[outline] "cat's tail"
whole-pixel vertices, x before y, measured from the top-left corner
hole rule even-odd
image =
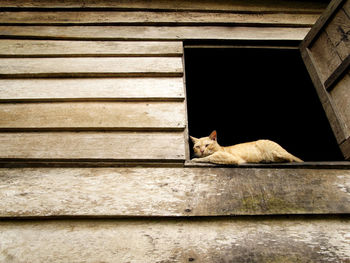
[[[299,158],[289,153],[288,152],[287,158],[289,162],[302,162],[304,161]]]

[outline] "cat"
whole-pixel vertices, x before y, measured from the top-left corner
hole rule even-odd
[[[207,162],[217,164],[229,164],[238,165],[246,163],[258,163],[265,162],[263,163],[280,162],[303,162],[302,160],[289,153],[278,144],[269,140],[261,140],[245,143],[237,144],[232,146],[224,147],[220,146],[217,141],[217,134],[215,130],[207,137],[197,138],[190,136],[191,139],[194,144],[193,148],[196,158],[192,159],[193,162]]]

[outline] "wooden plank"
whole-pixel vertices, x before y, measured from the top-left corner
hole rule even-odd
[[[332,169],[318,169],[230,168],[127,168],[0,168],[0,177],[2,188],[0,192],[0,217],[43,217],[56,216],[60,217],[73,216],[101,217],[150,216],[219,216],[242,215],[277,215],[300,214],[345,214],[350,213],[350,170]],[[173,155],[176,153],[174,142],[169,142],[169,147]],[[155,139],[157,143],[163,145],[157,147],[166,147],[162,141]],[[99,152],[99,144],[91,147]],[[114,149],[114,156],[118,156],[116,152],[122,150]],[[151,141],[148,150],[155,145]],[[154,148],[149,154],[157,153]],[[61,146],[57,145],[55,151],[57,152]],[[134,143],[132,147],[138,148]]]
[[[139,56],[182,56],[183,52],[182,42],[158,42],[113,41],[67,41],[33,40],[20,40],[0,39],[0,57],[51,57],[74,56],[88,56],[92,57],[101,56]]]
[[[170,219],[161,221],[157,220],[60,220],[38,221],[0,221],[0,237],[3,242],[0,251],[0,259],[5,262],[107,262],[193,262],[211,263],[216,262],[259,262],[263,263],[274,262],[342,262],[346,263],[350,261],[349,219],[308,219],[302,217],[294,219],[271,219],[267,218],[242,219],[192,220],[180,219],[174,220]]]
[[[251,219],[234,218],[190,220],[186,219],[144,220],[131,219],[127,220],[56,220],[34,221],[0,221],[0,236],[2,243],[0,250],[0,259],[4,262],[132,262],[138,263],[149,262],[201,262],[205,263],[222,262],[235,262],[239,263],[254,262],[268,263],[273,262],[341,262],[348,263],[350,259],[350,243],[349,239],[350,223],[348,218],[312,218],[299,217],[290,219],[257,218]]]
[[[327,3],[311,1],[303,1],[299,2],[291,1],[255,0],[249,2],[242,0],[235,1],[219,0],[214,1],[202,0],[189,2],[185,0],[176,0],[170,1],[166,0],[148,1],[138,0],[126,1],[128,0],[116,1],[112,1],[104,0],[100,1],[90,0],[67,0],[63,1],[59,0],[41,0],[37,1],[27,0],[0,0],[0,7],[13,8],[79,8],[87,9],[90,8],[112,8],[126,10],[124,9],[149,10],[183,10],[222,11],[226,11],[230,12],[235,11],[275,12],[292,12],[303,13],[308,12],[321,13],[327,5]]]
[[[115,11],[85,12],[78,11],[62,12],[52,12],[48,11],[44,12],[26,11],[28,12],[0,12],[0,24],[13,24],[36,25],[45,24],[54,25],[69,24],[98,25],[108,25],[112,24],[119,25],[209,25],[207,24],[215,25],[219,24],[224,25],[251,24],[274,25],[307,26],[312,26],[316,21],[319,16],[318,14],[257,14],[227,13],[209,12],[211,13],[181,11],[171,12],[150,12]]]
[[[319,72],[319,76],[323,83],[328,79],[341,63],[342,61],[337,52],[336,48],[329,37],[326,32],[322,32],[317,39],[310,48],[310,51],[313,57]]]
[[[183,132],[34,132],[32,133],[0,133],[0,159],[5,160],[18,160],[25,159],[29,162],[31,159],[52,161],[57,160],[72,160],[125,161],[129,160],[134,161],[144,160],[155,161],[176,161],[183,162],[185,153]]]
[[[161,101],[170,100],[183,101],[184,95],[183,78],[79,78],[69,79],[60,78],[62,79],[0,79],[0,102],[19,101],[68,101],[115,100],[134,100],[163,100]]]
[[[126,58],[121,57],[115,58],[111,57],[91,58],[82,58],[77,58],[4,58],[0,59],[0,77],[53,77],[57,76],[61,77],[70,76],[182,76],[183,69],[182,58],[165,58],[161,57],[153,58],[140,58],[142,57]]]
[[[97,130],[95,129],[124,130],[141,129],[145,130],[160,129],[184,129],[185,125],[185,105],[181,102],[76,102],[70,103],[64,102],[62,103],[40,103],[0,104],[0,130],[9,129],[48,129],[53,130],[57,129],[62,130]]]
[[[68,26],[64,27],[56,26],[0,26],[0,37],[5,38],[23,38],[46,39],[66,39],[77,40],[82,39],[105,40],[170,40],[203,39],[220,39],[243,40],[303,40],[310,28],[276,27],[242,27],[206,26],[194,27],[176,26],[172,27],[160,26],[105,26],[102,28],[99,26]]]
[[[295,219],[282,219],[278,220],[263,218],[245,219],[190,220],[182,219],[161,221],[157,220],[69,220],[31,221],[6,221],[0,222],[0,237],[3,242],[0,251],[0,259],[5,262],[107,262],[193,262],[211,263],[216,262],[259,262],[263,263],[274,262],[342,262],[346,263],[350,261],[349,219],[307,219],[302,217]]]

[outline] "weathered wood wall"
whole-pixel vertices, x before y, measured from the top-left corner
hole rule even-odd
[[[0,0],[0,164],[0,262],[324,262],[350,262],[350,225],[347,215],[350,211],[350,167],[345,165],[338,169],[307,167],[302,169],[267,167],[224,168],[184,166],[184,161],[188,158],[186,105],[184,83],[183,40],[302,40],[325,7],[325,3],[314,1],[276,1],[272,0],[236,1],[135,0],[131,1],[96,1],[92,0],[38,1]]]
[[[112,160],[162,161],[175,160],[180,164],[187,158],[186,151],[186,116],[183,74],[183,40],[189,39],[260,40],[302,40],[325,7],[325,3],[309,2],[287,3],[283,1],[254,1],[250,3],[243,1],[197,1],[193,3],[181,0],[171,1],[98,1],[12,1],[0,0],[0,128],[2,145],[0,161],[46,160],[91,159],[103,161]]]

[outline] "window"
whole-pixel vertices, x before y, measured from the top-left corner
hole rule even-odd
[[[260,139],[270,139],[277,142],[288,151],[306,161],[339,161],[344,160],[318,97],[302,60],[300,52],[297,48],[263,47],[256,47],[190,46],[185,46],[185,63],[189,134],[197,137],[208,136],[212,130],[216,129],[218,133],[218,141],[220,145],[225,146]]]

